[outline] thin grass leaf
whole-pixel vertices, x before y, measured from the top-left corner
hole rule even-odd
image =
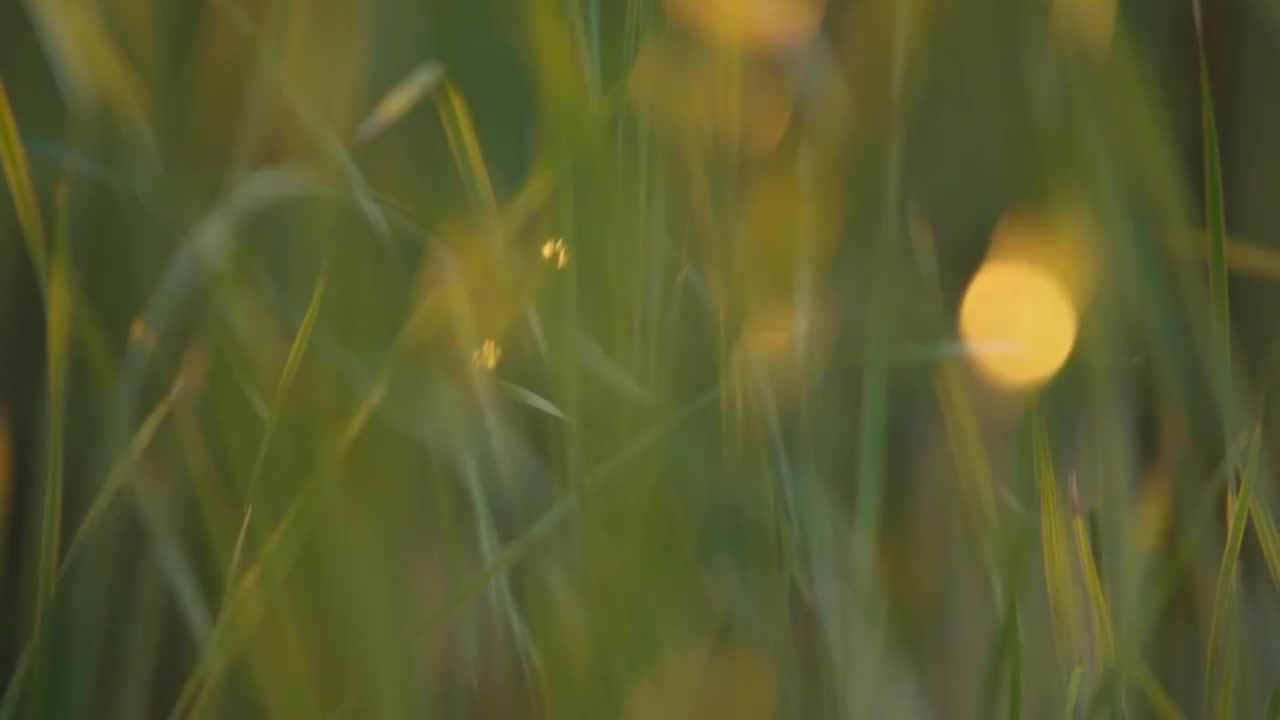
[[[572,423],[572,419],[553,403],[541,396],[516,384],[501,380],[496,380],[495,385],[503,394],[514,400],[553,417]]]
[[[767,381],[753,372],[755,390],[763,405],[769,443],[776,458],[777,482],[770,481],[770,518],[775,524],[775,531],[779,536],[782,560],[801,594],[808,601],[812,601],[814,583],[810,570],[802,565],[800,547],[802,543],[801,529],[805,527],[799,514],[797,480],[793,471],[789,452],[783,434],[776,401]],[[776,509],[775,485],[781,486],[782,510]]]
[[[444,124],[457,168],[466,187],[471,204],[494,224],[496,230],[499,216],[498,207],[468,107],[463,97],[450,83],[446,82],[441,93],[435,95],[438,111]],[[490,237],[491,242],[498,243],[500,237]]]
[[[370,113],[356,128],[355,138],[358,143],[366,143],[393,125],[410,112],[421,100],[437,88],[446,75],[444,65],[436,61],[429,61],[421,64],[408,75],[394,85],[379,101]]]
[[[58,198],[58,221],[47,280],[46,329],[47,427],[43,505],[40,533],[37,591],[34,600],[35,614],[32,638],[35,642],[36,663],[31,713],[36,716],[43,715],[49,658],[40,632],[52,607],[59,572],[64,486],[64,452],[66,427],[67,379],[74,295],[67,224],[68,184],[60,186]]]
[[[1075,720],[1077,713],[1077,707],[1079,690],[1082,674],[1082,664],[1077,662],[1072,671],[1068,685],[1066,702],[1064,714],[1064,720]]]
[[[1139,658],[1128,662],[1128,669],[1146,698],[1149,705],[1158,719],[1162,720],[1184,720],[1184,715],[1153,674],[1147,664]]]
[[[1230,330],[1225,214],[1224,210],[1220,151],[1204,35],[1201,0],[1192,0],[1197,40],[1201,100],[1200,104],[1203,138],[1204,208],[1209,248],[1209,282],[1211,311],[1216,337],[1216,350],[1219,362],[1223,364],[1219,372],[1228,373],[1230,365]],[[1229,376],[1224,375],[1225,387],[1229,387]]]
[[[1219,669],[1222,653],[1218,647],[1224,640],[1224,629],[1232,617],[1231,607],[1236,574],[1236,565],[1247,524],[1254,482],[1258,473],[1258,462],[1261,438],[1261,425],[1255,427],[1248,452],[1239,493],[1231,510],[1227,542],[1224,550],[1215,590],[1213,610],[1210,627],[1206,673],[1206,701],[1220,705],[1229,702],[1230,685],[1228,672],[1231,668]],[[1224,677],[1218,681],[1219,673]]]
[[[1233,631],[1226,640],[1228,647],[1224,660],[1223,675],[1217,706],[1217,714],[1213,717],[1222,718],[1232,718],[1231,712],[1235,679],[1236,648],[1235,635]]]
[[[960,364],[953,359],[940,362],[933,376],[933,380],[944,422],[948,444],[961,488],[961,496],[966,508],[981,536],[986,538],[988,558],[996,557],[991,549],[992,540],[998,533],[999,521],[991,463],[984,446],[972,400],[965,387]]]
[[[1102,585],[1100,574],[1096,565],[1088,527],[1080,509],[1077,483],[1073,473],[1068,480],[1070,504],[1076,551],[1081,577],[1089,603],[1095,641],[1096,658],[1101,666],[1107,666],[1113,663],[1115,658],[1115,645],[1110,613]]]
[[[1257,536],[1268,572],[1276,588],[1280,590],[1280,535],[1269,511],[1263,506],[1261,497],[1255,492],[1249,499],[1249,518]]]
[[[356,204],[362,212],[370,228],[379,239],[386,241],[390,238],[390,225],[374,192],[337,132],[328,123],[321,114],[295,93],[286,89],[285,94],[314,143],[337,164]]]
[[[47,245],[42,217],[38,201],[30,179],[27,161],[16,120],[4,84],[3,76],[0,74],[0,167],[3,171],[22,231],[30,259],[43,286],[46,279]]]
[[[47,407],[48,419],[44,516],[42,526],[41,559],[38,584],[40,588],[36,616],[37,625],[46,602],[50,601],[56,580],[61,519],[67,386],[73,305],[73,282],[70,263],[67,221],[67,184],[60,187],[58,202],[58,224],[51,263],[51,273],[47,280],[48,298],[46,321],[46,347]]]
[[[259,443],[246,492],[245,511],[233,550],[226,577],[228,592],[235,586],[241,556],[249,528],[258,487],[272,439],[280,422],[280,417],[303,358],[306,353],[324,297],[327,280],[327,267],[321,269],[308,306],[294,338],[278,381],[261,439]]]
[[[1037,411],[1032,420],[1032,445],[1033,471],[1040,500],[1040,516],[1041,538],[1046,583],[1048,591],[1051,618],[1060,661],[1065,665],[1071,663],[1077,652],[1079,632],[1077,625],[1078,610],[1076,606],[1074,588],[1069,570],[1070,564],[1067,546],[1067,531],[1058,502],[1058,492],[1052,464],[1052,457],[1042,419]]]
[[[1009,662],[1013,644],[1018,642],[1018,616],[1016,611],[1017,595],[1009,594],[1004,604],[1005,609],[999,625],[992,640],[990,655],[983,673],[982,690],[979,703],[979,717],[996,717],[1002,688],[1001,680],[1006,677],[1004,671]]]
[[[654,398],[652,391],[642,385],[628,370],[613,359],[590,337],[580,334],[575,334],[574,355],[581,364],[581,368],[599,379],[621,395],[627,397],[647,406],[653,404]]]
[[[67,545],[53,585],[55,590],[74,563],[86,541],[91,536],[115,498],[126,485],[143,453],[151,444],[156,434],[170,413],[182,390],[182,382],[180,377],[168,394],[152,411],[143,422],[121,455],[111,467],[101,489]],[[16,717],[21,689],[44,633],[51,629],[47,616],[25,645],[0,701],[0,720],[11,720]]]
[[[61,89],[71,102],[75,112],[86,113],[98,107],[107,107],[132,137],[134,150],[155,170],[161,167],[161,152],[154,129],[155,105],[147,90],[146,84],[117,40],[108,18],[99,4],[83,2],[28,3],[31,19]]]
[[[504,573],[524,558],[530,550],[551,535],[576,509],[580,501],[579,495],[570,495],[558,501],[518,538],[508,543],[482,570],[461,583],[444,605],[429,617],[409,631],[415,636],[428,635],[435,631],[461,608],[466,605],[496,577]],[[721,392],[718,387],[703,394],[677,411],[672,417],[638,437],[588,474],[581,486],[583,492],[592,493],[604,490],[615,473],[639,453],[648,448],[663,436],[677,428],[694,415],[717,401]]]
[[[496,577],[491,587],[493,602],[505,616],[526,676],[531,679],[542,673],[539,669],[542,664],[530,630],[516,603],[507,577]],[[482,560],[486,563],[491,561],[500,544],[494,518],[478,475],[473,457],[463,460],[463,473],[467,493],[472,503],[473,514],[478,530]]]

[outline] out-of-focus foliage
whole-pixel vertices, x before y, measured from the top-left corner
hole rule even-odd
[[[0,610],[0,718],[169,717],[731,718],[1271,717],[1280,706],[1280,494],[1274,470],[1280,256],[1273,191],[1280,186],[1279,12],[1272,1],[1036,0],[350,0],[34,0],[0,5]]]

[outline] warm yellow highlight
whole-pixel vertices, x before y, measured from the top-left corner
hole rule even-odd
[[[665,4],[669,17],[677,24],[718,45],[768,51],[785,51],[807,44],[818,32],[825,12],[826,0],[667,0]]]
[[[480,348],[473,353],[473,363],[478,367],[489,370],[495,369],[502,355],[502,348],[492,339],[485,339]]]
[[[561,237],[544,242],[540,252],[543,259],[549,261],[554,261],[555,265],[557,269],[563,269],[567,266],[569,259],[567,246]]]
[[[990,260],[978,271],[966,291],[960,311],[960,333],[977,368],[994,383],[1012,387],[1025,387],[1043,382],[1056,373],[1066,361],[1073,347],[1077,331],[1077,311],[1066,288],[1051,274],[1039,266],[1020,260]]]

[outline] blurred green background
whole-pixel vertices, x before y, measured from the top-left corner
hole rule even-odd
[[[0,6],[0,616],[1,717],[702,718],[1280,717],[1280,493],[1269,452],[1280,428],[1269,401],[1280,366],[1280,205],[1280,1],[1187,0],[122,0],[32,0]]]

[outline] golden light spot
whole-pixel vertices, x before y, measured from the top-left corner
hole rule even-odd
[[[670,19],[706,40],[720,45],[754,50],[783,51],[803,46],[817,34],[825,12],[826,0],[666,0],[665,6]]]
[[[1013,259],[993,259],[983,265],[970,283],[960,309],[960,333],[978,369],[996,384],[1014,387],[1023,387],[1038,384],[1053,376],[1065,363],[1073,347],[1077,331],[1077,312],[1067,289],[1047,269],[1025,261]]]
[[[480,347],[473,354],[473,364],[477,367],[489,370],[495,369],[502,355],[502,348],[492,339],[485,339]]]
[[[557,238],[546,241],[541,248],[541,255],[544,260],[553,261],[557,269],[564,269],[568,263],[568,248],[562,238]]]

